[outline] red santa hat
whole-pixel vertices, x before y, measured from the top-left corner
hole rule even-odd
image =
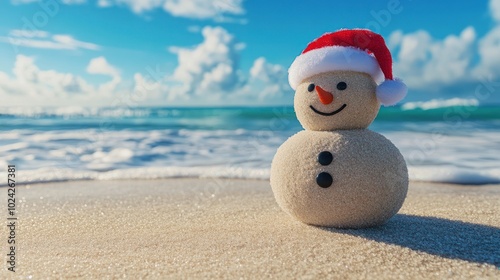
[[[385,43],[383,37],[369,30],[363,29],[357,29],[349,30],[345,29],[330,33],[326,33],[309,44],[306,48],[294,61],[289,69],[289,82],[291,87],[295,90],[298,85],[305,79],[314,75],[326,72],[341,70],[346,70],[367,73],[372,77],[378,85],[376,91],[377,98],[382,104],[387,106],[395,104],[404,98],[407,92],[407,87],[401,80],[393,77],[392,68],[392,59],[391,54]]]

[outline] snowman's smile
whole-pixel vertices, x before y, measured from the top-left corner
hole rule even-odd
[[[342,111],[347,105],[345,104],[343,104],[340,108],[332,112],[328,113],[323,112],[319,111],[311,105],[310,104],[310,108],[316,113],[324,116],[331,116],[336,114]]]

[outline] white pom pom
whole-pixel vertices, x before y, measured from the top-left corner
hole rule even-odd
[[[407,92],[407,87],[401,80],[397,78],[393,80],[386,80],[377,87],[376,91],[376,95],[379,101],[385,106],[389,106],[394,105],[400,101],[406,96]]]

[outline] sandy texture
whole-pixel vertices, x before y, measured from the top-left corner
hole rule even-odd
[[[467,278],[500,279],[500,222],[500,186],[468,187],[411,183],[407,200],[400,213],[382,227],[362,230],[335,230],[310,226],[297,222],[279,209],[267,181],[173,179],[153,181],[98,181],[54,183],[18,188],[18,197],[22,199],[19,217],[18,278],[26,279],[95,278],[103,279],[118,278],[138,279],[143,278],[219,278],[238,279],[286,278],[319,279],[324,277],[342,279],[420,279]],[[2,269],[0,277],[4,279],[14,274]]]
[[[352,129],[367,128],[373,121],[377,115],[380,107],[380,104],[376,97],[376,82],[367,74],[358,72],[346,71],[334,71],[320,74],[307,78],[298,86],[294,96],[294,107],[298,120],[305,129],[319,131],[328,131],[342,129]],[[310,83],[320,87],[333,95],[333,100],[330,104],[326,104],[321,103],[317,90],[308,91]],[[342,108],[345,103],[345,107],[340,111],[332,115],[324,116],[313,111],[310,106],[322,113],[332,113]],[[341,82],[345,82],[347,86],[344,90],[339,90],[336,85]]]
[[[302,131],[289,138],[285,143],[280,146],[272,162],[270,182],[278,204],[288,213],[307,224],[345,228],[359,228],[382,224],[396,213],[400,208],[407,194],[408,182],[408,173],[404,159],[397,148],[385,137],[375,132],[365,129],[356,130],[320,131]],[[330,163],[323,165],[318,160],[320,152],[328,151],[334,157]],[[328,176],[333,179],[331,185],[324,184],[322,188],[317,181],[319,174]]]

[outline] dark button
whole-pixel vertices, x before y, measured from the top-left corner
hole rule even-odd
[[[329,165],[333,160],[333,155],[328,151],[324,151],[320,153],[319,152],[318,158],[318,162],[322,165]]]
[[[322,172],[317,175],[316,181],[319,186],[323,188],[327,188],[331,186],[333,182],[333,178],[332,177],[329,173],[325,172]]]

